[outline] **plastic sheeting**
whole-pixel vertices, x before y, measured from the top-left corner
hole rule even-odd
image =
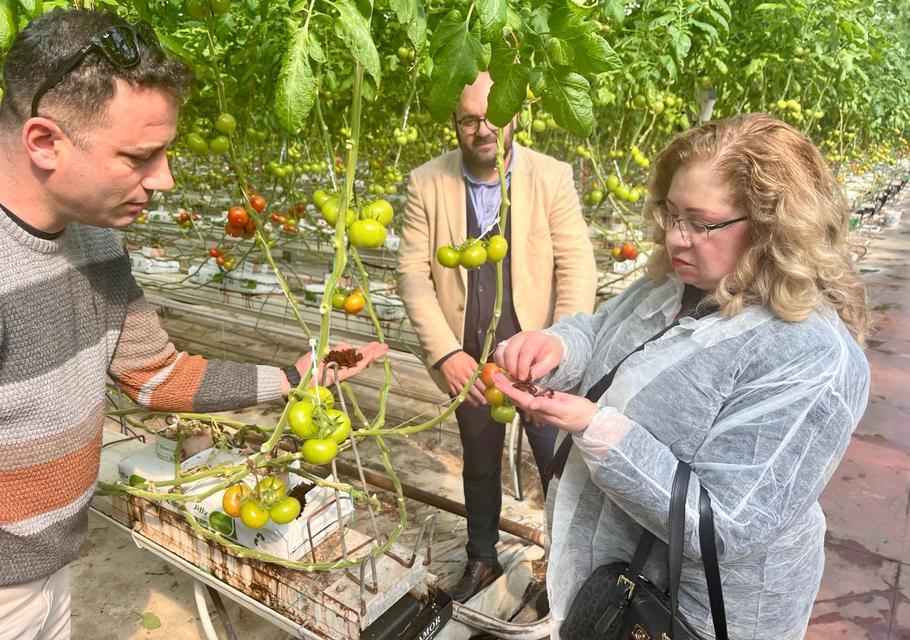
[[[595,567],[605,563],[630,560],[644,526],[666,542],[670,491],[678,458],[690,463],[694,474],[688,491],[686,536],[679,608],[696,631],[712,638],[713,630],[697,535],[697,495],[702,483],[713,500],[720,567],[731,639],[786,640],[803,637],[824,566],[823,545],[825,520],[817,499],[842,456],[867,402],[870,378],[866,357],[832,310],[822,309],[800,324],[781,321],[764,308],[752,307],[730,319],[714,314],[701,319],[683,318],[678,326],[627,359],[597,405],[601,407],[585,431],[578,435],[560,483],[550,491],[552,514],[548,584],[555,637],[578,588]],[[673,275],[659,280],[640,279],[623,294],[604,303],[594,314],[564,319],[547,331],[560,337],[566,349],[561,364],[541,382],[547,386],[584,392],[626,355],[670,323],[680,308],[683,286]],[[662,588],[666,587],[667,545],[657,542],[643,573]]]

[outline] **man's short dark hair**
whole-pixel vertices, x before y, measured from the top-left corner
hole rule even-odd
[[[55,117],[69,132],[78,134],[103,120],[107,113],[107,107],[116,92],[116,77],[139,87],[159,90],[170,95],[178,102],[182,101],[189,89],[192,78],[191,72],[181,61],[172,59],[138,39],[141,63],[129,69],[118,68],[103,55],[94,50],[41,99],[39,110]],[[0,110],[0,120],[5,128],[23,124],[30,116],[32,99],[46,79],[62,61],[80,49],[91,37],[112,26],[128,24],[124,19],[110,12],[95,10],[67,10],[57,9],[32,20],[19,35],[9,51],[3,68],[4,92]]]

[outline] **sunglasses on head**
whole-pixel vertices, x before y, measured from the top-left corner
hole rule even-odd
[[[61,62],[40,87],[33,98],[31,109],[31,117],[38,117],[38,103],[45,94],[57,85],[90,53],[94,51],[102,55],[120,70],[130,69],[138,65],[140,61],[139,39],[149,48],[156,52],[161,52],[161,48],[154,30],[148,22],[140,20],[137,24],[112,26],[91,37],[79,50]]]

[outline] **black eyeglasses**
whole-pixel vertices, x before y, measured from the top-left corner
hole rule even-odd
[[[484,122],[489,130],[493,132],[497,131],[498,127],[489,122],[489,121],[486,117],[480,118],[473,116],[468,116],[456,121],[458,128],[465,134],[472,135],[476,133],[479,129],[481,122]]]
[[[722,229],[738,222],[748,220],[747,216],[716,223],[705,223],[690,219],[682,219],[668,211],[666,200],[659,200],[652,203],[652,210],[656,223],[667,233],[674,227],[678,226],[684,238],[693,245],[702,245],[708,242],[710,231]]]
[[[140,61],[139,39],[149,48],[161,54],[161,48],[154,30],[148,22],[141,21],[133,25],[118,25],[112,26],[93,36],[76,52],[60,63],[37,91],[32,102],[31,117],[38,117],[38,103],[45,94],[61,82],[90,52],[95,51],[101,54],[120,70],[130,69],[138,65]]]

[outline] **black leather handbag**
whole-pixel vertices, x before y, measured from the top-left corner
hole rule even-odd
[[[689,625],[678,611],[678,594],[682,564],[682,553],[685,525],[685,500],[691,470],[685,463],[679,462],[672,489],[669,519],[669,588],[666,593],[661,591],[640,573],[655,541],[654,533],[645,530],[630,563],[618,562],[598,567],[580,588],[560,628],[560,637],[566,640],[703,640]],[[728,640],[725,613],[716,552],[712,511],[709,497],[702,487],[699,502],[699,536],[713,622],[717,640]]]

